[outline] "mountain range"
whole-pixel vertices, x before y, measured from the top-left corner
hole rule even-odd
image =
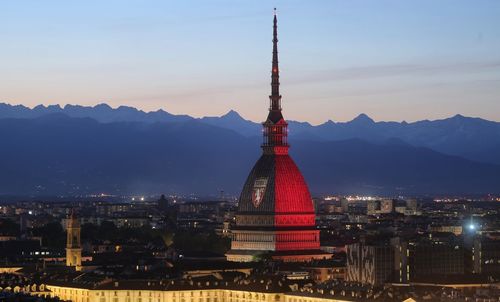
[[[219,190],[237,194],[252,166],[260,154],[261,124],[243,119],[235,110],[220,117],[195,118],[185,115],[174,115],[165,111],[147,112],[124,106],[114,109],[104,104],[91,107],[69,105],[65,106],[38,106],[32,109],[22,106],[0,105],[0,194],[44,195],[55,194],[73,195],[95,193],[131,194],[142,193],[183,193],[214,194]],[[350,122],[328,122],[316,126],[303,122],[289,121],[291,153],[307,180],[313,193],[415,194],[500,193],[500,123],[457,115],[447,119],[409,123],[376,122],[363,113]]]

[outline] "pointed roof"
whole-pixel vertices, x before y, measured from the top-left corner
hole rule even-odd
[[[272,72],[271,91],[270,100],[271,102],[269,110],[268,120],[274,123],[278,123],[283,117],[281,113],[281,96],[279,90],[280,83],[279,80],[279,72],[278,49],[278,42],[277,25],[277,21],[276,8],[274,8],[273,29],[273,44],[272,67]]]
[[[272,85],[271,98],[274,99],[278,99],[281,97],[279,93],[279,73],[278,50],[278,44],[277,27],[277,23],[276,8],[274,9],[273,30],[273,46],[272,69],[272,78],[271,87]],[[281,108],[273,105],[279,105],[279,104],[272,103],[271,110],[281,110]]]
[[[76,211],[72,208],[69,215],[68,220],[68,227],[73,228],[78,228],[80,227],[80,223],[76,215]]]

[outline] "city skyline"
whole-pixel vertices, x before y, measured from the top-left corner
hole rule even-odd
[[[75,106],[13,106],[0,99],[0,263],[0,302],[333,302],[500,301],[500,122],[465,116],[488,115],[496,120],[498,63],[493,31],[483,31],[495,9],[473,9],[465,3],[457,9],[448,1],[414,3],[383,0],[354,7],[352,3],[317,1],[315,10],[299,1],[273,1],[285,8],[268,16],[260,2],[200,2],[192,6],[159,2],[33,2],[17,12],[24,18],[15,19],[17,5],[5,4],[7,23],[20,26],[7,36],[26,31],[0,49],[6,67],[0,78],[7,89],[0,94],[37,95],[40,103],[53,93],[78,99]],[[107,95],[106,105],[88,107],[96,95]],[[338,121],[359,110],[351,122],[321,122],[325,117]],[[418,102],[425,95],[442,98],[441,102]],[[367,114],[378,120],[403,118],[409,122],[374,122]],[[408,117],[421,115],[435,120],[413,121]],[[0,40],[11,28],[0,25]],[[221,114],[236,109],[221,117],[193,118]],[[217,12],[213,3],[228,5]],[[159,106],[166,111],[151,111],[150,106]],[[464,115],[447,114],[454,109]],[[154,40],[161,36],[172,40]]]
[[[152,1],[145,4],[132,2],[125,6],[115,2],[84,4],[55,2],[24,5],[2,3],[0,37],[6,42],[0,52],[4,72],[0,73],[2,88],[1,102],[25,105],[31,107],[41,104],[67,104],[92,105],[106,103],[114,107],[126,104],[148,112],[160,109],[176,114],[186,114],[197,117],[221,115],[233,109],[251,121],[261,121],[267,99],[270,76],[268,68],[271,40],[267,19],[276,5],[283,29],[280,33],[282,84],[287,118],[319,124],[328,120],[347,121],[364,112],[375,120],[409,121],[446,118],[458,114],[499,121],[500,69],[500,31],[495,17],[500,10],[500,4],[489,0],[472,3],[454,1],[407,3],[386,1],[360,6],[355,3],[317,1],[308,5],[297,2],[249,3],[218,2],[189,4],[172,3],[164,4]]]

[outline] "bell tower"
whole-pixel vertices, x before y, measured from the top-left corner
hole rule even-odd
[[[80,223],[75,214],[74,210],[72,210],[69,218],[67,221],[67,233],[66,256],[66,266],[75,267],[75,270],[80,271],[81,269],[81,251],[82,251],[80,239],[80,232],[81,230]]]

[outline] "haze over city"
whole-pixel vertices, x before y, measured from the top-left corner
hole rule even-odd
[[[94,105],[104,102],[114,107],[128,105],[147,111],[162,109],[175,114],[186,114],[197,117],[221,115],[233,108],[245,118],[261,122],[266,109],[269,78],[269,6],[279,7],[281,81],[287,118],[319,124],[328,120],[347,121],[364,112],[376,120],[410,121],[445,118],[458,114],[500,121],[500,27],[498,21],[500,1],[382,1],[260,1],[97,1],[73,2],[61,1],[5,1],[0,4],[0,101],[32,107],[41,104],[67,104]]]

